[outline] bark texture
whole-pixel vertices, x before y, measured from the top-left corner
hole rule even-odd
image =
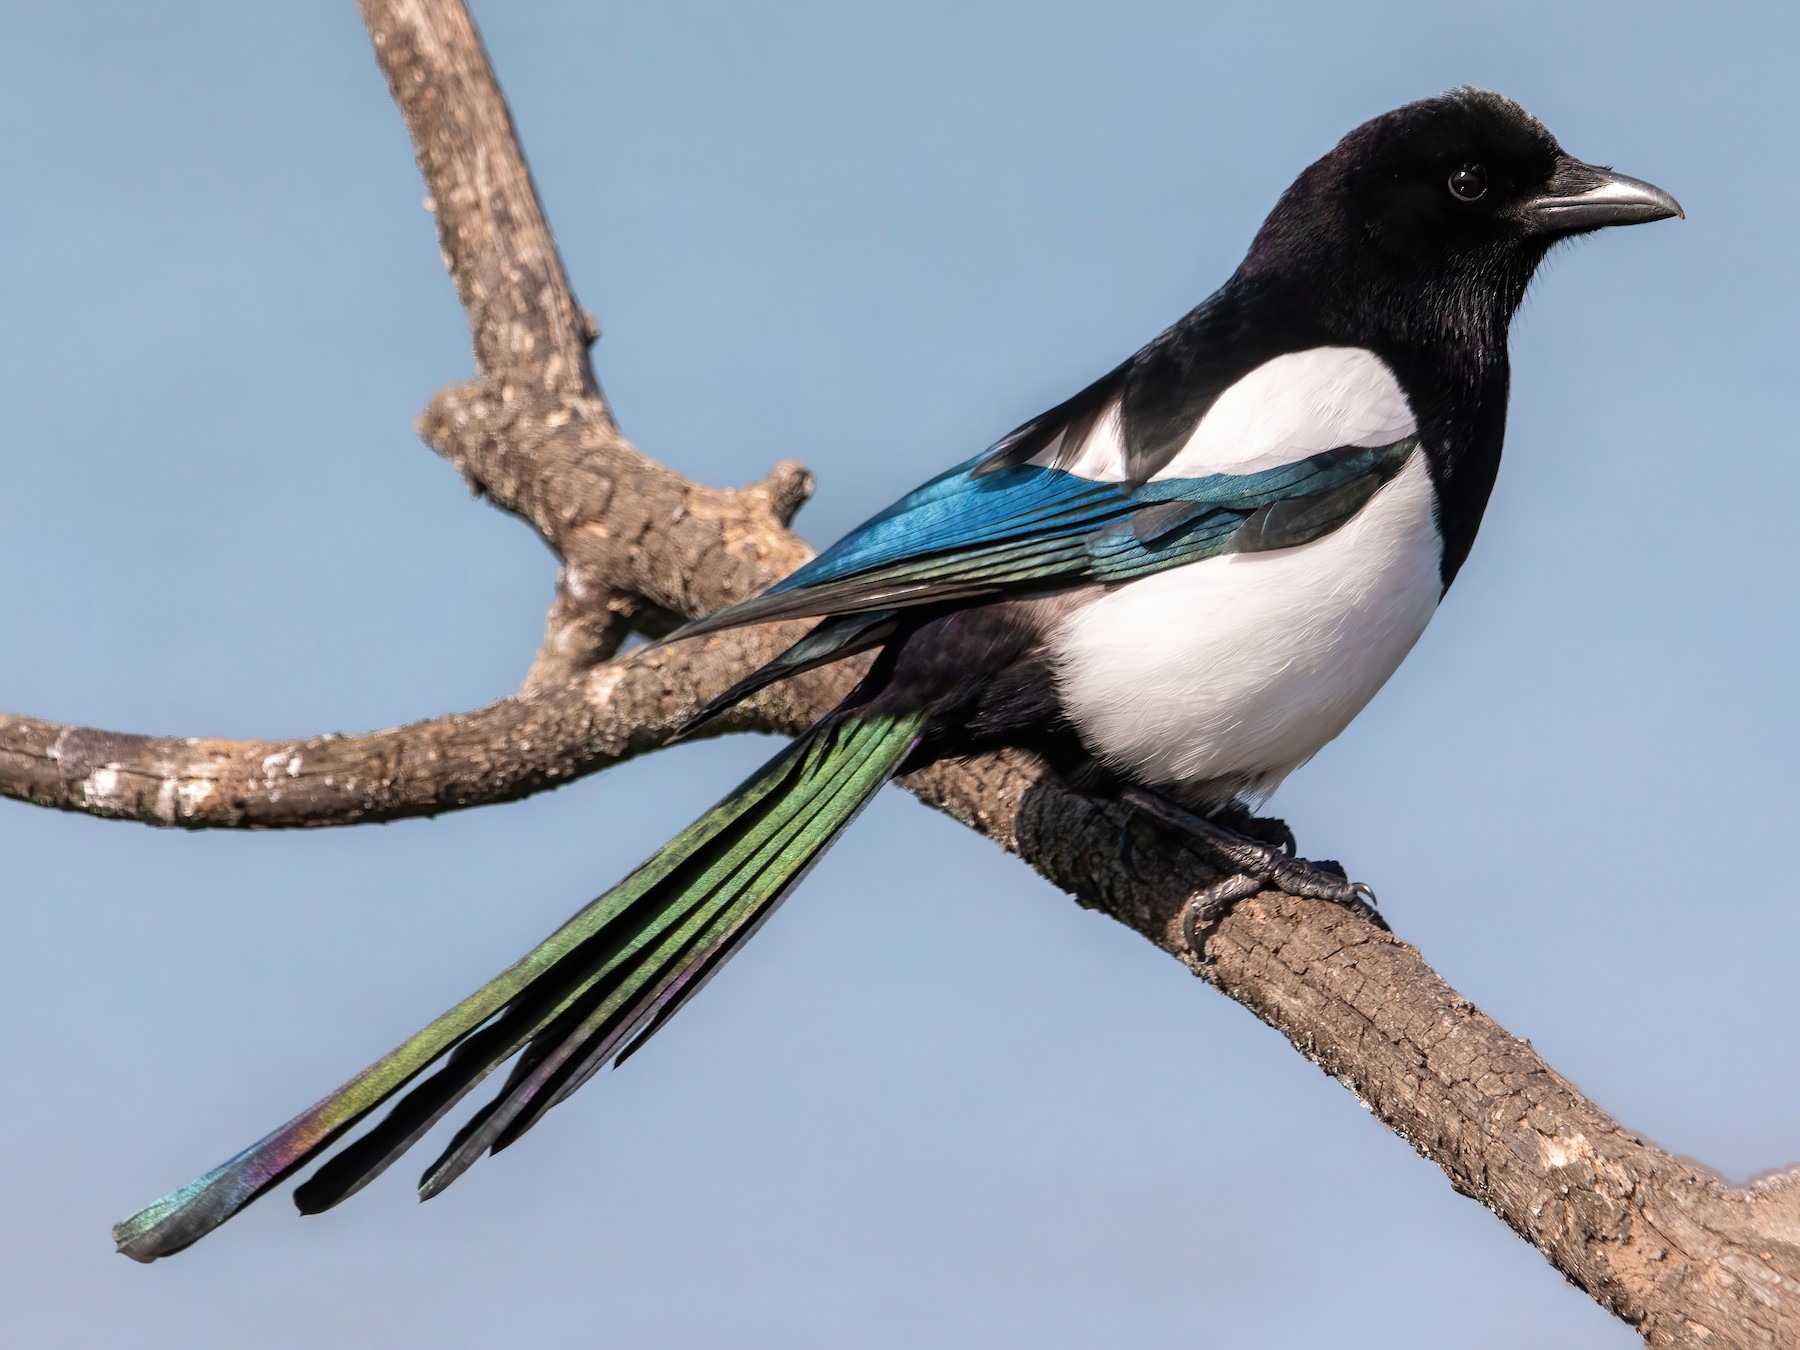
[[[437,394],[418,421],[419,435],[481,495],[530,523],[562,563],[543,641],[516,694],[485,707],[369,734],[269,741],[151,738],[0,714],[0,794],[44,806],[173,827],[299,828],[389,820],[515,799],[659,747],[689,710],[792,640],[793,626],[728,633],[669,649],[618,650],[624,639],[754,594],[810,556],[786,526],[812,489],[810,473],[786,462],[749,487],[723,490],[694,483],[645,456],[620,434],[589,362],[598,325],[577,303],[549,232],[507,109],[469,16],[459,0],[362,0],[361,11],[418,155],[446,264],[469,320],[476,375]],[[1139,840],[1129,875],[1118,859],[1123,818],[1064,791],[1026,756],[1006,753],[913,774],[904,786],[1022,858],[1079,902],[1131,927],[1262,1018],[1584,1290],[1656,1346],[1785,1347],[1800,1345],[1800,1172],[1740,1187],[1631,1133],[1443,981],[1411,947],[1350,915],[1271,893],[1246,901],[1207,934],[1200,954],[1185,950],[1174,921],[1184,896],[1209,879],[1184,852],[1150,836]],[[838,699],[855,676],[854,662],[776,687],[731,715],[716,729],[794,732]]]

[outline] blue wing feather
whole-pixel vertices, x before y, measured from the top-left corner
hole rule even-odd
[[[1011,539],[1082,529],[1095,513],[1123,505],[1118,486],[1085,479],[1062,471],[1025,466],[1006,468],[977,478],[973,473],[986,456],[979,456],[906,495],[777,584],[767,594],[791,592],[919,557],[982,548]]]
[[[1119,582],[1224,553],[1296,546],[1336,529],[1394,475],[1416,447],[1415,437],[1384,446],[1340,448],[1255,472],[1157,480],[1139,485],[1095,481],[1062,470],[1026,464],[982,468],[988,456],[977,456],[908,494],[757,598],[699,620],[674,635],[687,636],[752,622],[899,607],[989,595],[1024,586]]]

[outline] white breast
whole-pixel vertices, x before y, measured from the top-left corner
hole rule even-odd
[[[1387,680],[1424,630],[1439,600],[1441,542],[1434,519],[1434,495],[1422,450],[1343,527],[1298,549],[1221,556],[1122,584],[1066,617],[1051,639],[1063,704],[1089,747],[1113,767],[1139,782],[1261,797],[1341,732]],[[1336,445],[1389,443],[1413,432],[1412,418],[1391,374],[1374,356],[1359,352],[1382,378],[1363,384],[1376,398],[1307,401],[1305,394],[1331,382],[1300,383],[1296,407],[1314,411],[1313,419],[1286,416],[1266,385],[1255,417],[1243,417],[1221,398],[1181,454],[1211,453],[1226,425],[1210,430],[1214,415],[1226,414],[1242,436],[1223,443],[1273,464]],[[1315,362],[1314,370],[1369,366],[1337,357],[1348,349],[1322,349],[1334,358]],[[1288,449],[1248,434],[1252,427],[1275,432]],[[1328,439],[1361,427],[1368,438]]]

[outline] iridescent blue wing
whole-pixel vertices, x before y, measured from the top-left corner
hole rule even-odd
[[[1285,464],[1248,473],[1154,480],[1140,485],[1096,481],[1058,469],[1022,464],[993,468],[988,455],[971,460],[910,493],[763,594],[687,625],[674,636],[685,637],[754,622],[883,611],[1092,582],[1115,583],[1221,554],[1294,547],[1331,532],[1352,517],[1416,450],[1416,437],[1386,445],[1328,450]]]

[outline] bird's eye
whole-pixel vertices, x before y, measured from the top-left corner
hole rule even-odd
[[[1465,164],[1450,174],[1447,186],[1454,197],[1463,202],[1475,202],[1485,196],[1488,188],[1486,170],[1479,164]]]

